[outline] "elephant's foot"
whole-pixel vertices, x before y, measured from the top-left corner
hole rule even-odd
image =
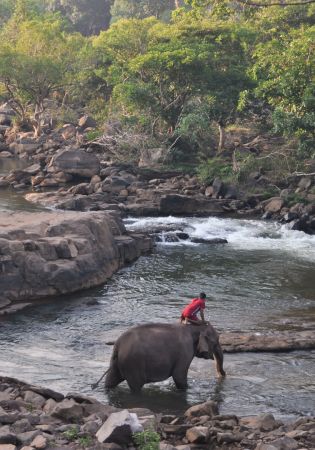
[[[173,377],[173,379],[175,383],[177,389],[182,390],[187,390],[188,386],[187,380],[184,380]]]
[[[141,383],[133,382],[127,380],[128,385],[130,389],[133,393],[140,393],[142,388],[144,384],[145,383]]]

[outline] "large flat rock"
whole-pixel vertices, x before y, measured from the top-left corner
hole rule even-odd
[[[105,282],[116,270],[140,256],[142,252],[149,251],[152,245],[150,238],[138,234],[133,236],[127,233],[119,215],[114,212],[69,212],[54,211],[34,213],[7,213],[0,216],[0,312],[8,308],[12,312],[12,303],[19,303],[43,297],[64,294],[88,288]]]
[[[239,333],[233,332],[220,334],[220,343],[224,352],[228,353],[247,352],[282,352],[298,350],[304,350],[315,349],[315,330],[306,330],[304,331],[288,331],[276,332],[268,334],[256,333]]]

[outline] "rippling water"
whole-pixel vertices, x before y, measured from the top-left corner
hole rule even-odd
[[[171,223],[197,237],[226,237],[229,243],[224,245],[193,244],[187,240],[176,244],[159,243],[152,255],[141,258],[135,263],[116,274],[107,285],[80,294],[47,301],[15,315],[0,320],[0,371],[3,375],[14,376],[30,382],[48,386],[62,392],[79,391],[120,406],[145,406],[158,411],[182,411],[189,405],[211,399],[219,400],[221,413],[252,414],[268,411],[279,417],[289,417],[304,414],[314,414],[315,394],[315,351],[306,351],[278,354],[264,353],[225,355],[226,380],[216,381],[212,362],[195,359],[189,371],[189,388],[187,393],[177,392],[171,380],[146,386],[141,396],[131,394],[124,383],[108,397],[101,387],[92,393],[90,386],[108,365],[112,347],[105,345],[105,341],[112,341],[130,326],[151,321],[160,322],[176,322],[183,306],[202,289],[212,298],[207,305],[206,314],[218,330],[233,330],[265,332],[282,329],[307,329],[313,326],[315,321],[315,237],[289,230],[277,224],[254,221],[210,218],[204,219],[179,219],[171,218],[129,219],[125,222],[130,229],[140,229],[151,225]]]
[[[5,212],[22,211],[26,211],[33,212],[43,210],[44,208],[26,201],[21,193],[10,188],[6,189],[0,188],[0,214]],[[16,170],[21,169],[31,164],[23,160],[10,158],[0,158],[0,177],[8,174],[12,170]]]

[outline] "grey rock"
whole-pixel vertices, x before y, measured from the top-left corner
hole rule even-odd
[[[206,443],[209,436],[209,431],[208,427],[201,426],[197,426],[187,430],[186,435],[187,441],[193,444],[202,444]]]
[[[90,178],[95,175],[98,175],[100,170],[100,164],[98,159],[95,155],[87,153],[83,150],[77,149],[78,150],[71,149],[69,150],[62,150],[58,152],[56,156],[53,157],[48,167],[48,171],[60,171],[65,173],[82,177]]]
[[[75,421],[82,420],[83,413],[83,409],[81,405],[77,404],[74,400],[70,399],[64,399],[64,400],[56,405],[51,414],[54,418],[55,417],[68,421]]]
[[[126,410],[121,411],[116,413],[112,413],[96,434],[96,436],[99,442],[114,442],[120,445],[126,445],[131,442],[132,432],[143,431],[143,429],[138,420],[137,415]]]
[[[189,418],[195,417],[199,417],[203,415],[207,415],[211,417],[218,415],[218,406],[216,402],[210,400],[201,404],[195,405],[191,407],[186,411],[184,415]]]

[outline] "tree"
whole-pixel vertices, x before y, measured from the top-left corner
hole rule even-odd
[[[137,18],[139,19],[148,17],[153,16],[157,18],[162,18],[169,15],[170,11],[171,11],[179,7],[181,3],[179,1],[169,0],[162,0],[158,1],[154,0],[115,0],[113,5],[111,9],[111,13],[114,21],[116,21],[122,18]]]
[[[153,126],[159,121],[168,129],[175,130],[184,116],[189,113],[196,103],[204,103],[207,107],[207,113],[210,121],[216,122],[221,135],[219,150],[224,146],[224,127],[236,112],[240,92],[250,84],[246,71],[247,63],[242,44],[242,30],[238,27],[227,26],[221,23],[212,23],[208,21],[181,21],[168,25],[160,23],[151,18],[142,21],[132,20],[119,22],[95,41],[95,45],[110,58],[109,68],[103,74],[113,87],[113,100],[132,115],[138,113],[150,119]]]
[[[84,35],[96,35],[102,30],[104,30],[108,28],[110,21],[110,8],[114,0],[45,0],[48,10],[55,12],[58,11],[64,16],[73,24],[74,30],[78,31]]]
[[[253,67],[253,76],[258,81],[257,94],[270,104],[274,109],[273,117],[276,130],[288,135],[294,134],[299,137],[303,149],[314,148],[315,137],[315,26],[303,27],[284,34],[257,46],[254,56],[256,61]]]
[[[57,90],[69,83],[69,78],[75,71],[78,63],[77,56],[84,43],[84,37],[77,35],[67,34],[64,29],[64,23],[60,18],[52,16],[39,16],[35,18],[23,20],[19,15],[14,15],[1,34],[0,55],[0,82],[2,89],[22,121],[26,121],[28,111],[31,110],[32,122],[36,136],[41,133],[41,119],[46,107],[45,101]]]

